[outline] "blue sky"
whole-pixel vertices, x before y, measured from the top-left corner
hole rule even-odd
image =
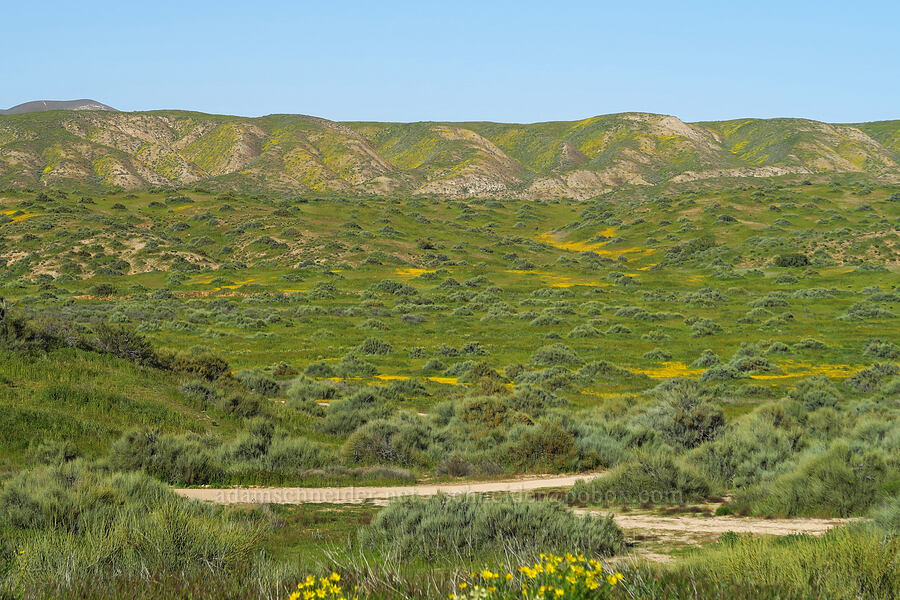
[[[175,108],[253,116],[278,112],[310,114],[338,120],[485,120],[523,122],[572,119],[623,111],[645,111],[673,114],[689,121],[745,117],[799,116],[839,122],[900,118],[900,9],[895,2],[568,2],[391,2],[190,2],[81,1],[20,2],[4,11],[0,27],[0,108],[33,99],[95,98],[123,110]]]

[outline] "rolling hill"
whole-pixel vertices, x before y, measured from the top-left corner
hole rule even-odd
[[[579,121],[526,124],[417,122],[411,123],[337,122],[304,115],[273,115],[251,118],[180,111],[120,112],[109,110],[51,110],[0,116],[0,186],[10,188],[134,189],[202,184],[211,188],[298,194],[306,192],[389,195],[423,194],[444,197],[492,196],[526,198],[570,197],[583,200],[622,184],[649,185],[727,177],[805,176],[822,173],[861,173],[886,182],[900,181],[900,120],[851,125],[831,124],[802,119],[743,119],[719,122],[686,123],[674,117],[647,113],[626,113],[593,117]]]
[[[94,100],[86,99],[64,101],[41,100],[26,102],[12,107],[6,110],[0,110],[0,114],[23,114],[37,112],[57,110],[94,110],[117,111],[114,108]]]

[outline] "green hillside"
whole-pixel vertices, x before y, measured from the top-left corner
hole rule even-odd
[[[0,186],[12,189],[51,187],[96,191],[201,184],[220,190],[261,191],[282,194],[309,192],[420,195],[459,198],[488,194],[521,199],[568,197],[586,200],[622,184],[653,185],[669,182],[790,175],[801,177],[851,172],[895,182],[900,176],[897,149],[900,138],[900,122],[892,121],[854,125],[834,125],[801,119],[747,119],[689,124],[669,116],[635,113],[599,116],[579,121],[526,124],[474,123],[339,123],[298,114],[247,118],[175,111],[124,113],[105,111],[50,111],[17,115],[0,115]]]

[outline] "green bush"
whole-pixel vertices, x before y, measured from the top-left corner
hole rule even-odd
[[[723,413],[720,408],[713,403],[709,392],[692,380],[676,379],[661,384],[653,391],[660,402],[648,411],[646,418],[649,427],[659,432],[664,440],[672,445],[687,448],[693,448],[703,443],[715,439],[725,424]]]
[[[681,589],[697,591],[706,582],[715,581],[719,590],[714,597],[772,598],[770,599],[841,598],[893,599],[900,588],[900,564],[896,561],[900,548],[900,537],[887,537],[871,528],[856,526],[834,528],[820,537],[801,535],[782,537],[765,537],[746,535],[730,536],[711,548],[692,554],[666,571],[684,577]],[[670,595],[659,595],[637,588],[633,593],[652,598],[695,598],[712,596],[686,594],[682,596],[673,590]],[[745,595],[734,595],[745,586],[756,588]],[[661,581],[649,583],[648,587],[658,587]]]
[[[800,402],[808,412],[821,407],[835,407],[841,399],[841,395],[835,387],[831,385],[827,378],[819,376],[809,378],[805,379],[799,382],[796,387],[788,392],[788,397],[793,400]]]
[[[248,390],[266,397],[271,397],[277,395],[280,391],[280,387],[277,381],[262,371],[257,369],[250,370],[241,370],[235,374],[235,378],[241,382]]]
[[[143,474],[111,473],[97,466],[78,460],[60,466],[44,467],[22,473],[4,484],[0,492],[0,530],[15,536],[17,552],[7,575],[6,584],[14,589],[25,590],[28,597],[69,597],[65,587],[74,583],[91,581],[96,587],[100,582],[126,578],[159,579],[184,576],[189,573],[216,578],[238,571],[256,554],[261,538],[260,529],[225,518],[215,508],[179,499],[163,485]],[[58,596],[53,590],[63,587]]]
[[[624,544],[623,534],[611,517],[577,516],[557,502],[520,499],[508,497],[497,499],[476,495],[447,496],[439,495],[427,498],[411,497],[396,501],[378,513],[370,525],[359,531],[360,545],[411,560],[417,558],[454,560],[472,558],[492,552],[523,553],[554,552],[563,553],[576,548],[591,556],[609,556],[621,551]]]
[[[900,357],[900,346],[891,342],[883,340],[869,340],[865,346],[863,354],[868,357],[887,359],[892,359]]]
[[[380,399],[369,389],[363,389],[346,399],[337,400],[329,404],[325,418],[322,423],[322,431],[333,434],[349,434],[360,426],[369,421],[388,418],[392,412],[391,408]]]
[[[556,472],[571,469],[577,453],[573,435],[558,424],[550,420],[543,420],[533,425],[518,425],[509,432],[506,443],[502,446],[500,455],[506,459],[502,461],[516,471],[526,471],[531,470]]]
[[[340,377],[347,378],[371,376],[377,374],[378,370],[375,366],[360,358],[354,354],[348,354],[341,359],[334,368],[334,374]]]
[[[193,434],[185,436],[170,434],[162,434],[150,429],[137,429],[125,433],[112,445],[109,455],[110,464],[116,469],[128,471],[142,471],[166,481],[188,485],[204,484],[222,479],[224,472],[223,466],[214,457],[208,443],[199,436]]]
[[[784,473],[769,481],[763,481],[749,489],[739,490],[734,505],[741,511],[764,516],[792,516],[805,515],[847,517],[864,512],[890,495],[900,492],[900,475],[895,464],[891,465],[880,450],[854,451],[846,442],[837,442],[829,450],[804,456],[793,470]]]
[[[710,484],[701,474],[691,467],[682,464],[675,459],[672,452],[662,449],[637,451],[632,458],[621,463],[608,474],[586,482],[578,482],[568,493],[569,502],[592,505],[629,504],[678,504],[702,500],[709,496],[712,490]]]
[[[421,420],[396,418],[391,420],[381,419],[370,421],[355,430],[342,447],[342,453],[347,463],[364,465],[377,464],[389,464],[407,467],[427,464],[429,460],[428,453],[433,439],[429,427]]]
[[[108,353],[120,358],[144,365],[157,365],[157,356],[150,341],[142,335],[130,330],[101,323],[95,327],[95,338],[94,346],[98,352]]]
[[[573,350],[567,346],[558,343],[540,347],[532,354],[531,363],[535,365],[544,366],[579,364],[583,362]]]
[[[746,487],[767,476],[771,476],[779,466],[793,457],[799,443],[799,431],[777,427],[764,411],[759,411],[730,426],[717,440],[700,445],[688,455],[689,462],[708,478],[721,483],[725,487],[729,489]]]
[[[208,352],[194,353],[179,353],[160,355],[160,362],[167,368],[178,373],[201,378],[209,381],[213,381],[230,372],[229,364],[223,359]]]
[[[862,392],[874,392],[879,388],[882,382],[890,377],[900,374],[900,367],[894,364],[886,363],[875,363],[875,364],[856,373],[845,380],[845,384],[850,387]]]
[[[368,338],[356,349],[361,353],[367,355],[386,355],[393,352],[393,347],[389,344],[377,338]]]
[[[810,262],[807,256],[799,253],[790,253],[786,254],[783,254],[776,257],[773,264],[777,267],[799,267],[808,266]]]

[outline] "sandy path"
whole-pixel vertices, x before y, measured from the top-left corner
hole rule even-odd
[[[782,536],[796,534],[820,535],[835,527],[849,522],[853,519],[816,519],[812,518],[770,519],[725,516],[713,517],[677,516],[660,516],[648,514],[615,515],[616,523],[623,529],[631,531],[644,531],[656,533],[665,532],[683,532],[691,536],[720,535],[727,532]],[[606,511],[575,509],[576,514],[585,514],[590,513],[605,514]]]
[[[572,487],[577,480],[588,480],[598,477],[603,473],[588,473],[572,475],[523,477],[518,479],[378,487],[372,486],[316,488],[196,488],[174,489],[174,492],[184,497],[221,504],[293,504],[316,503],[357,504],[369,501],[377,505],[387,505],[391,500],[406,496],[429,496],[441,493],[456,495],[471,493],[518,493],[547,489]],[[615,515],[615,522],[630,535],[650,534],[654,539],[684,545],[693,545],[714,539],[727,532],[782,536],[793,534],[820,535],[833,528],[851,521],[851,519],[813,519],[809,518],[771,519],[726,516],[712,517],[684,516],[665,516],[643,513],[629,513]],[[607,514],[607,510],[575,508],[575,514]]]
[[[320,488],[198,488],[174,489],[175,493],[185,497],[222,504],[292,504],[315,503],[355,504],[371,500],[376,504],[386,504],[393,499],[405,496],[429,496],[441,493],[456,495],[471,493],[511,493],[532,491],[541,489],[570,487],[580,480],[589,480],[602,475],[598,473],[586,473],[576,475],[542,476],[509,480],[380,487],[368,486]]]

